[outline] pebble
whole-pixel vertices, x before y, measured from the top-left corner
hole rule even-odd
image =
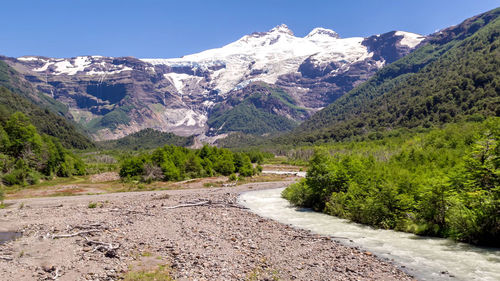
[[[32,223],[24,225],[27,234],[15,243],[26,243],[32,247],[40,247],[39,254],[23,257],[23,263],[0,262],[0,272],[19,272],[28,271],[44,278],[53,270],[55,264],[65,268],[64,274],[72,273],[77,276],[87,276],[89,280],[118,280],[129,268],[153,260],[158,263],[157,257],[172,268],[174,280],[246,280],[255,273],[257,280],[328,280],[413,280],[409,276],[399,270],[395,266],[375,259],[372,253],[354,249],[326,239],[321,239],[309,232],[265,219],[245,210],[212,206],[208,207],[184,208],[168,210],[154,206],[168,206],[205,199],[223,202],[234,202],[238,192],[246,190],[243,185],[226,189],[220,188],[198,190],[169,191],[170,197],[161,199],[161,204],[156,197],[146,196],[136,193],[102,195],[101,200],[92,196],[92,201],[110,201],[100,210],[88,210],[88,199],[67,202],[61,197],[62,208],[41,208],[33,203],[20,214],[14,212],[10,214],[12,221],[25,222],[21,215],[27,215]],[[37,238],[58,229],[61,234],[66,232],[67,226],[86,225],[99,222],[106,230],[90,235],[89,239],[105,242],[120,243],[120,247],[113,257],[86,245],[83,237],[58,239],[56,244],[50,240]],[[28,269],[43,256],[52,256],[45,269]],[[109,210],[132,210],[138,212],[120,216],[120,211]],[[283,182],[268,183],[267,187],[281,187]],[[15,275],[8,275],[5,280],[18,280]],[[56,259],[62,261],[61,265],[54,263]],[[139,255],[148,252],[149,256]],[[259,185],[255,189],[267,186]],[[71,199],[79,200],[77,196]]]

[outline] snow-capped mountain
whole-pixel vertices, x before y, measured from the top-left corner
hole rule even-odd
[[[189,68],[195,71],[209,72],[212,88],[224,94],[234,89],[242,88],[252,81],[261,81],[272,84],[276,83],[281,75],[297,72],[302,64],[307,58],[320,68],[322,64],[337,63],[341,66],[332,72],[338,73],[348,70],[350,65],[371,58],[374,54],[367,44],[363,44],[366,38],[356,37],[343,39],[334,31],[322,28],[315,28],[305,37],[295,37],[292,31],[284,24],[272,29],[268,32],[247,35],[236,41],[220,48],[208,50],[195,54],[173,59],[140,59],[145,62],[154,65],[165,65],[174,69],[183,68]],[[398,31],[393,35],[401,37],[400,44],[410,49],[414,47],[425,38],[416,34]],[[184,87],[189,84],[191,76],[173,72],[165,75],[176,87],[179,92],[183,92]],[[385,65],[385,59],[376,60],[380,66]]]
[[[17,58],[2,58],[22,74],[41,91],[68,105],[73,118],[91,130],[96,139],[110,139],[120,137],[145,128],[153,128],[183,135],[202,134],[210,131],[207,121],[216,107],[217,115],[221,116],[221,108],[229,109],[235,106],[235,95],[242,101],[257,88],[248,86],[257,83],[269,84],[274,89],[280,88],[293,102],[293,106],[304,109],[301,114],[284,115],[283,105],[268,109],[269,113],[299,120],[308,117],[303,112],[312,112],[325,106],[358,84],[366,80],[385,64],[393,62],[413,50],[425,38],[417,34],[399,31],[368,37],[341,38],[335,31],[317,27],[304,37],[298,37],[285,25],[280,25],[267,32],[253,33],[225,46],[178,58],[164,59],[139,59],[128,57],[119,58],[96,56],[84,56],[64,59],[29,56]]]

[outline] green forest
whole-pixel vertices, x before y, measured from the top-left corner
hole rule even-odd
[[[35,184],[42,178],[46,179],[50,179],[55,176],[66,177],[73,175],[83,175],[85,172],[85,165],[81,160],[65,148],[57,138],[44,134],[40,135],[27,116],[20,112],[16,112],[8,117],[0,119],[0,178],[3,184],[10,186],[13,185],[19,185],[23,186]]]
[[[297,206],[308,207],[325,213],[381,228],[410,232],[418,234],[445,237],[480,245],[500,247],[500,118],[491,118],[486,121],[450,124],[441,129],[432,129],[422,132],[394,131],[377,140],[356,141],[318,146],[309,162],[309,168],[306,178],[284,190],[282,196]]]
[[[78,129],[72,122],[46,108],[41,107],[36,105],[20,95],[12,92],[6,88],[0,86],[0,121],[5,122],[10,115],[16,112],[21,112],[29,117],[31,122],[41,134],[46,134],[55,137],[62,143],[65,148],[85,149],[94,147],[94,144],[89,137],[85,135],[83,131]]]
[[[116,150],[130,150],[153,149],[169,144],[169,145],[182,146],[184,147],[193,145],[194,141],[194,136],[186,137],[178,136],[172,133],[158,131],[153,129],[148,128],[135,133],[131,134],[119,139],[114,140],[110,140],[98,142],[99,148],[107,150],[109,149]]]
[[[307,110],[296,105],[296,101],[280,88],[271,86],[262,82],[256,83],[250,85],[241,98],[237,96],[229,99],[225,105],[215,105],[206,124],[212,128],[213,132],[219,134],[233,132],[242,132],[246,134],[263,135],[261,134],[289,131],[298,125],[297,121],[308,115]],[[277,115],[276,111],[286,112],[292,119],[281,115]]]
[[[195,150],[171,145],[167,145],[159,148],[150,153],[143,153],[137,156],[128,158],[122,163],[120,170],[120,177],[127,179],[133,179],[148,182],[159,180],[174,181],[204,177],[210,177],[218,175],[231,176],[237,173],[241,176],[246,177],[252,176],[258,173],[263,169],[259,166],[253,167],[252,163],[260,163],[264,160],[265,154],[257,152],[249,153],[240,152],[236,153],[224,148],[211,147],[205,144],[201,149]]]

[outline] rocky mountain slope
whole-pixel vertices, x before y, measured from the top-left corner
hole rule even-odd
[[[403,128],[427,127],[465,120],[481,120],[489,116],[500,116],[500,7],[493,10],[468,19],[458,25],[447,28],[428,36],[419,49],[400,60],[382,69],[368,81],[348,93],[317,113],[289,134],[278,141],[285,143],[319,142],[344,139],[357,136]]]
[[[304,37],[297,37],[284,24],[265,32],[253,33],[223,47],[172,59],[138,59],[130,57],[119,58],[96,56],[85,56],[62,59],[31,56],[2,59],[19,72],[40,91],[60,102],[68,105],[71,117],[90,130],[97,140],[114,139],[148,128],[184,135],[204,134],[208,132],[213,135],[219,131],[220,122],[208,122],[213,112],[222,115],[221,108],[230,111],[236,106],[234,96],[252,96],[257,85],[281,89],[291,101],[276,104],[275,110],[263,109],[267,113],[258,115],[260,119],[279,118],[290,124],[304,120],[312,113],[325,106],[370,77],[383,66],[404,56],[413,50],[425,37],[416,34],[398,31],[367,37],[341,38],[332,30],[317,28]],[[225,118],[227,131],[238,130],[235,126],[227,126],[227,121],[235,118]],[[269,132],[265,130],[256,133]]]

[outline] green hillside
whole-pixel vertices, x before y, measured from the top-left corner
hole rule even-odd
[[[103,141],[98,143],[98,146],[105,149],[135,150],[142,149],[152,149],[168,145],[182,146],[184,147],[192,145],[194,142],[194,136],[186,137],[178,136],[172,133],[158,131],[150,128],[148,128],[116,140]]]
[[[499,8],[469,19],[461,24],[431,35],[426,44],[402,59],[381,69],[373,78],[346,94],[302,124],[291,134],[278,141],[286,143],[317,142],[335,140],[341,140],[373,132],[390,130],[401,127],[409,128],[426,127],[464,120],[480,120],[488,116],[500,116],[500,31]]]
[[[260,135],[273,132],[288,131],[299,125],[296,120],[301,120],[308,116],[307,110],[298,106],[293,98],[280,88],[262,83],[255,83],[235,94],[224,104],[217,105],[211,113],[207,122],[211,129],[211,133],[219,134],[231,132],[242,132],[248,134],[253,134]]]
[[[27,99],[31,102],[44,108],[47,108],[56,113],[64,116],[68,116],[68,107],[65,105],[39,92],[15,70],[6,63],[2,61],[0,56],[0,85],[8,89],[12,92],[20,95]]]
[[[298,124],[294,121],[282,116],[277,116],[259,109],[252,104],[243,103],[217,116],[210,119],[209,118],[208,125],[213,128],[217,128],[216,130],[219,134],[236,131],[252,134],[262,134],[271,132],[291,130]]]
[[[26,115],[18,111],[8,116],[5,111],[2,111],[0,122],[0,193],[2,193],[2,185],[13,186],[24,186],[38,183],[41,178],[46,180],[51,179],[55,176],[62,177],[68,177],[74,175],[81,175],[85,174],[85,166],[84,162],[62,146],[61,142],[57,138],[44,134],[38,134],[37,129]],[[0,91],[2,97],[7,93],[4,87]]]
[[[47,109],[44,109],[32,103],[20,95],[12,93],[11,91],[4,87],[0,87],[0,122],[4,121],[12,114],[16,112],[21,112],[28,116],[31,122],[37,129],[38,133],[55,137],[67,148],[71,148],[86,149],[94,146],[91,140],[76,129],[74,125],[70,124],[64,117],[59,116]]]

